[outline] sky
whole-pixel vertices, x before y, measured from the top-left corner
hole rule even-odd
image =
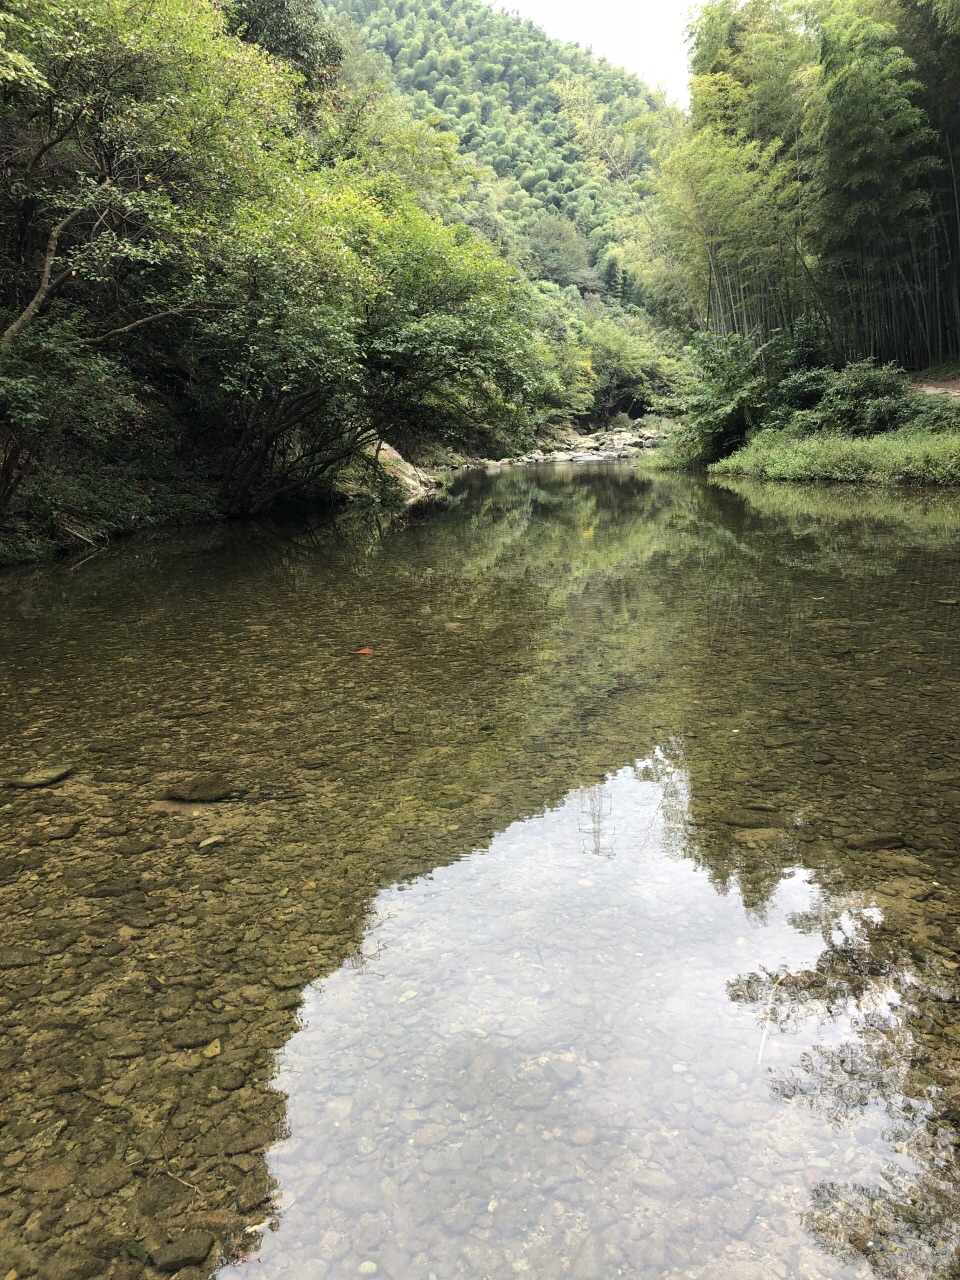
[[[494,8],[519,12],[521,17],[531,19],[552,37],[592,47],[594,53],[637,73],[652,86],[663,86],[671,100],[686,104],[687,71],[684,35],[692,0],[488,0]]]

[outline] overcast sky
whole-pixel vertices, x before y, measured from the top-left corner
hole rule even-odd
[[[692,0],[488,0],[494,8],[519,12],[522,18],[530,18],[554,37],[592,47],[595,53],[638,74],[652,86],[662,85],[671,99],[685,104],[687,75],[684,35]]]

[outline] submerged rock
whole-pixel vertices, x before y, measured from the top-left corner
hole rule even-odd
[[[0,969],[15,969],[34,965],[42,962],[44,958],[43,954],[30,948],[16,946],[0,947]]]
[[[54,766],[41,767],[9,780],[8,786],[23,789],[37,789],[53,785],[65,779],[74,772],[74,765],[58,765]]]
[[[857,850],[872,851],[887,849],[894,849],[903,847],[905,840],[903,834],[892,832],[852,835],[847,838],[846,843],[848,848]]]
[[[168,786],[163,797],[169,800],[191,803],[212,803],[226,799],[235,794],[236,789],[223,774],[215,773],[192,776],[182,779]]]
[[[165,1273],[175,1273],[186,1267],[200,1265],[206,1260],[214,1244],[213,1236],[203,1230],[193,1230],[182,1235],[172,1242],[155,1249],[152,1253],[152,1262],[157,1269]]]

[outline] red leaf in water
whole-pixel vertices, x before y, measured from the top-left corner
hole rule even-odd
[[[371,648],[362,648],[352,651],[350,651],[353,656],[372,656],[375,651]]]

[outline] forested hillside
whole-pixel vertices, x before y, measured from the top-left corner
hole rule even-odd
[[[66,542],[89,546],[111,531],[174,519],[261,513],[293,500],[326,500],[338,488],[384,488],[375,455],[382,441],[417,459],[452,450],[493,455],[521,451],[539,430],[572,423],[602,425],[619,411],[640,412],[669,381],[670,361],[644,316],[621,306],[628,290],[618,254],[626,191],[575,139],[575,126],[561,113],[553,76],[584,77],[627,131],[651,111],[640,82],[475,1],[413,9],[368,30],[373,56],[342,16],[336,29],[311,0],[238,0],[227,8],[208,0],[92,0],[77,9],[60,0],[9,0],[0,19],[0,543],[13,550]],[[406,98],[375,51],[380,40],[394,51]]]
[[[551,39],[533,23],[493,9],[482,0],[386,0],[325,0],[324,11],[330,18],[345,17],[356,23],[366,47],[388,58],[398,86],[408,95],[417,114],[456,134],[462,150],[489,167],[494,181],[484,185],[500,209],[528,234],[541,224],[542,214],[562,215],[589,241],[590,254],[602,256],[606,246],[619,240],[617,220],[630,212],[630,199],[578,141],[570,120],[563,114],[557,85],[578,80],[605,106],[609,120],[622,132],[641,126],[657,103],[638,78],[574,46]],[[631,157],[631,174],[642,174],[650,155],[642,145]],[[583,247],[570,270],[586,268]],[[561,247],[569,253],[576,241],[568,241]]]
[[[641,263],[637,246],[641,194],[649,178],[654,144],[677,115],[635,76],[576,46],[554,40],[534,24],[475,0],[323,0],[322,13],[351,44],[366,50],[369,74],[381,74],[399,87],[417,118],[454,138],[473,175],[457,200],[456,216],[493,243],[537,284],[540,328],[553,348],[568,404],[554,406],[552,421],[568,420],[582,427],[603,425],[619,413],[642,414],[672,385],[677,373],[678,337],[655,330],[645,311]],[[593,133],[592,123],[603,122],[600,134]]]

